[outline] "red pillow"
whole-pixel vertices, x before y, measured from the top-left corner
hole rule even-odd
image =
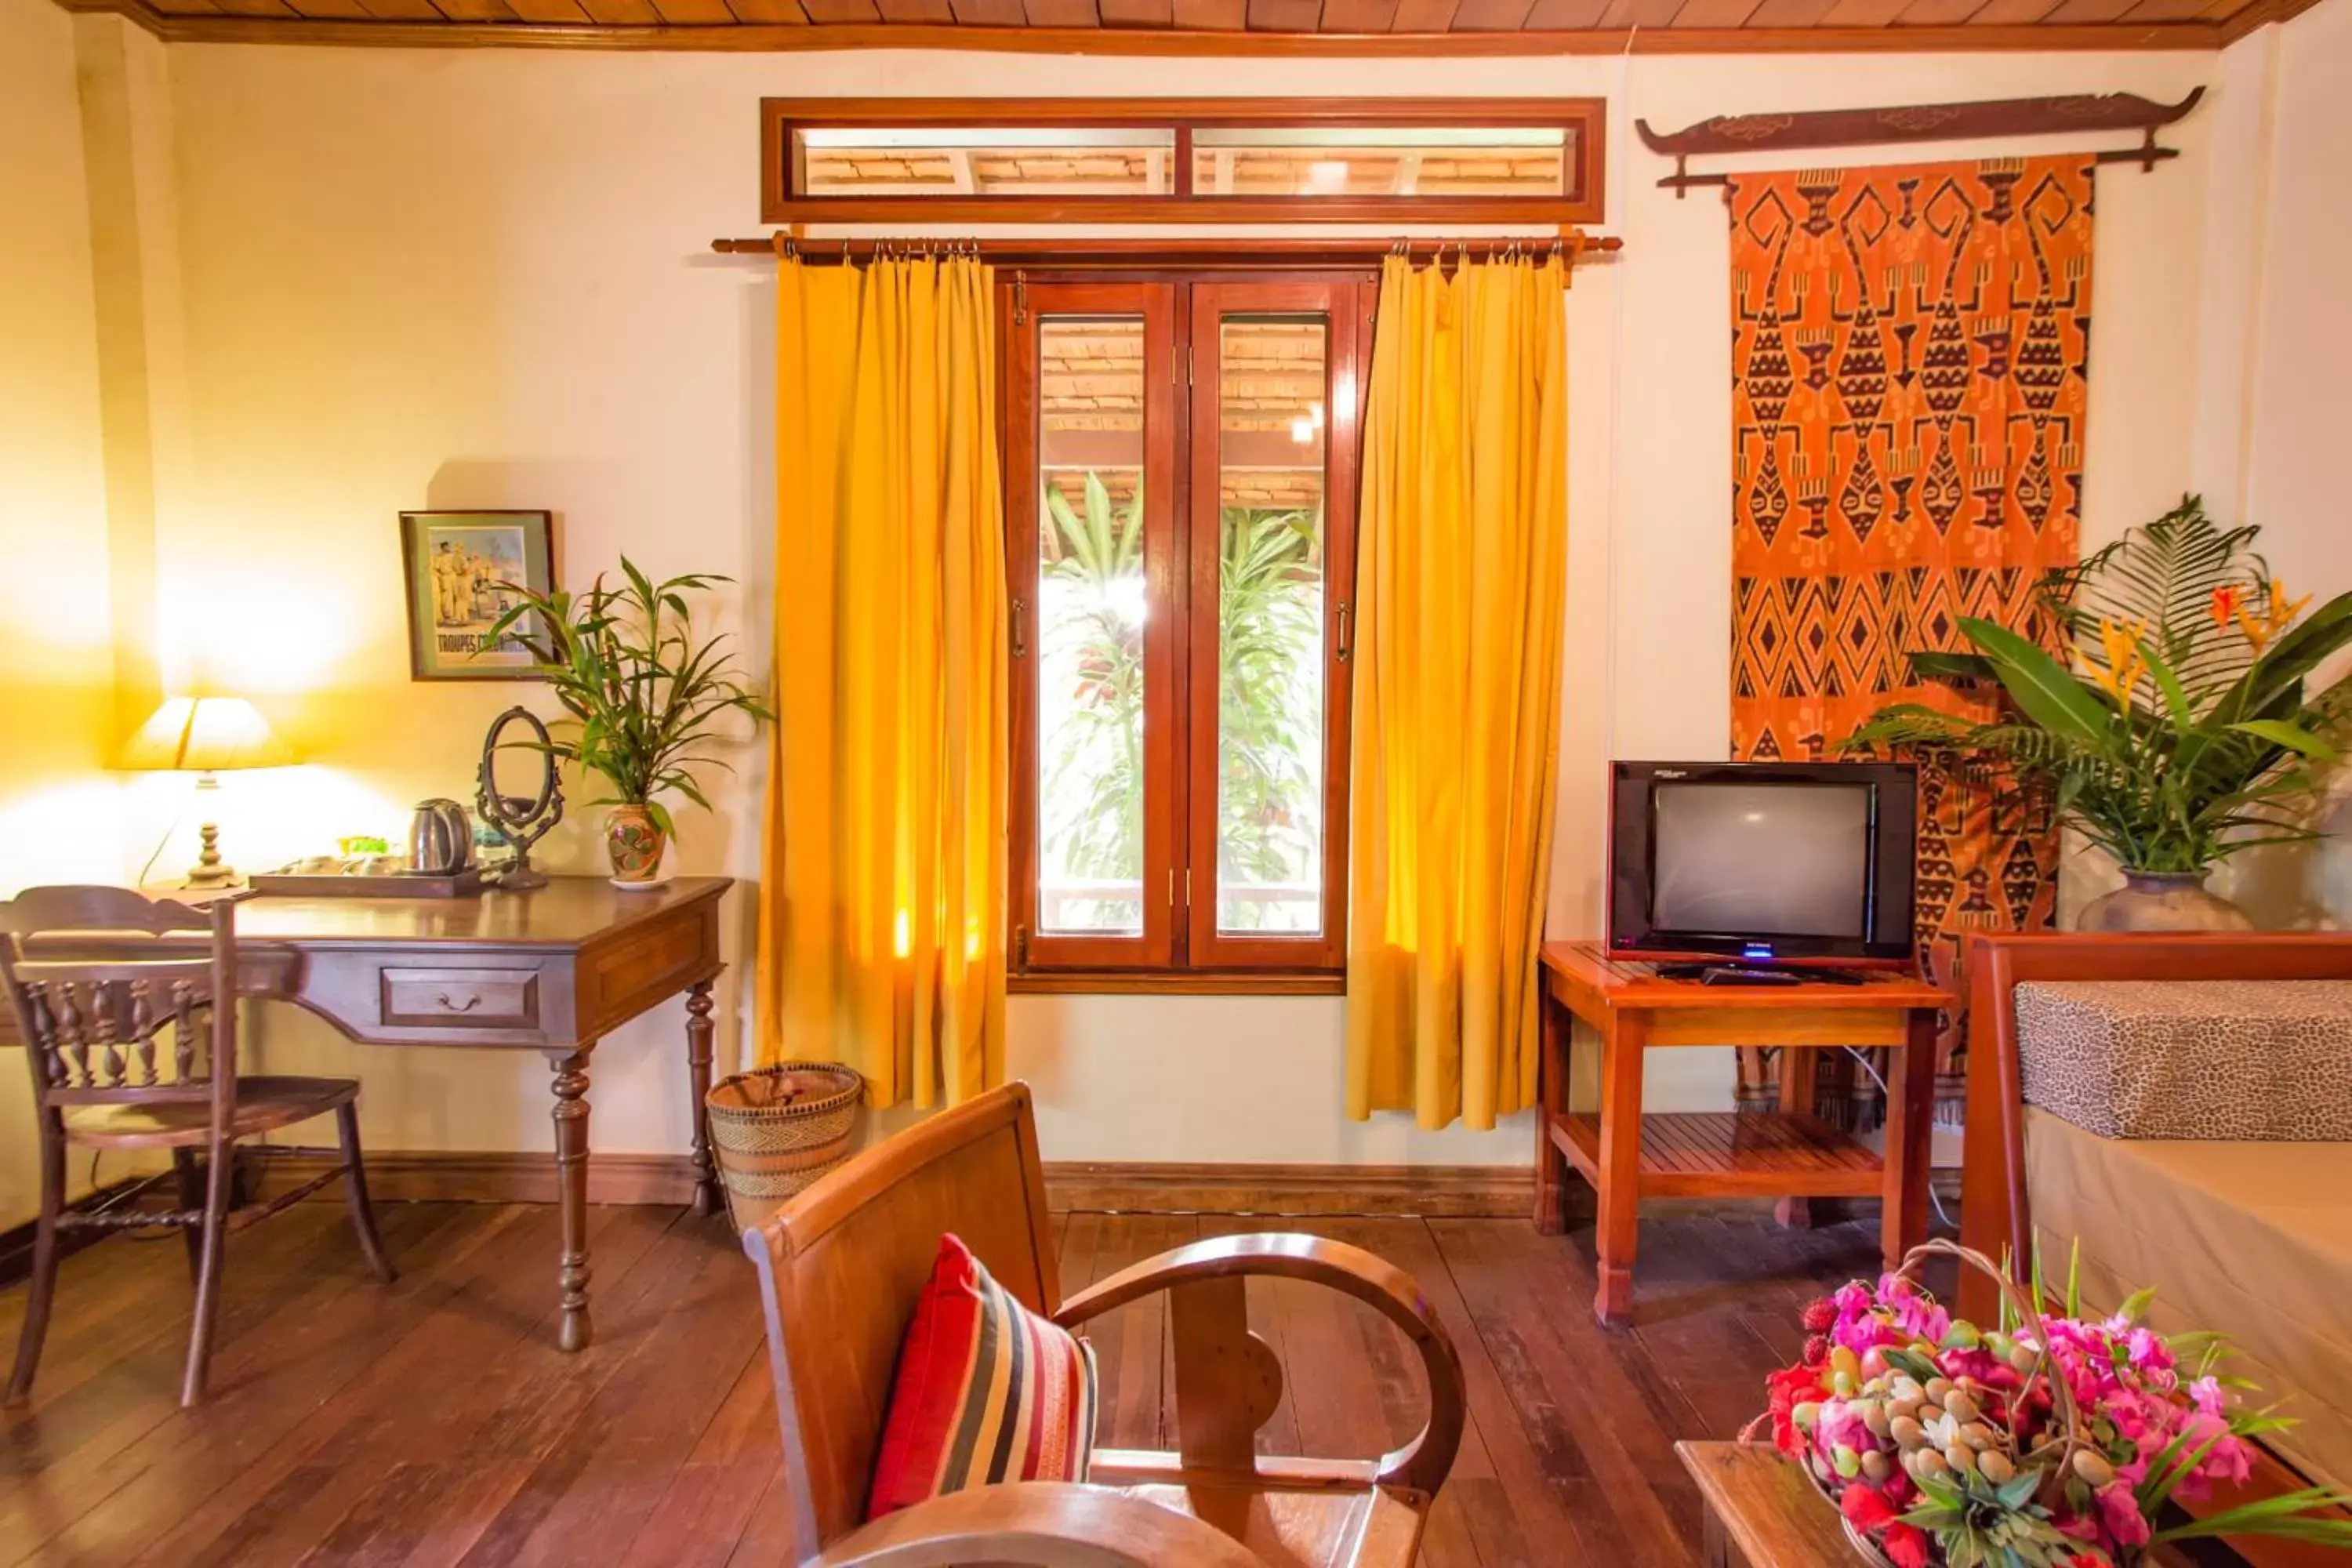
[[[972,1487],[1024,1480],[1086,1481],[1094,1434],[1096,1370],[1091,1346],[1024,1306],[996,1283],[960,1238],[943,1234],[935,1265],[903,1342],[866,1517],[870,1521],[936,1496]]]

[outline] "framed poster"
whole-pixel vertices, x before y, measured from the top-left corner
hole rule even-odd
[[[537,594],[551,593],[554,581],[551,514],[544,510],[488,510],[481,511],[403,511],[401,519],[413,679],[533,679],[532,658],[515,635],[537,636],[536,618],[527,615],[493,646],[487,633],[516,599],[517,586]]]

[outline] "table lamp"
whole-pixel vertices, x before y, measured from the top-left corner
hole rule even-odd
[[[178,697],[169,698],[125,744],[120,765],[127,770],[192,771],[200,774],[195,788],[201,797],[218,791],[218,772],[290,765],[297,760],[290,748],[274,735],[263,716],[246,700],[233,696]],[[189,888],[219,888],[232,885],[237,880],[234,868],[222,862],[217,847],[218,826],[207,818],[201,826],[202,849],[198,862],[186,874]],[[206,802],[205,815],[209,819],[215,808]]]

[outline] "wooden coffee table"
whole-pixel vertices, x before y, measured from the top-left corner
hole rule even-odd
[[[1903,971],[1871,972],[1857,985],[1815,982],[1786,986],[1717,986],[1659,977],[1648,963],[1611,957],[1596,942],[1544,943],[1535,1223],[1539,1233],[1563,1230],[1566,1171],[1592,1184],[1598,1207],[1596,1315],[1605,1322],[1624,1323],[1631,1315],[1639,1203],[1643,1196],[1882,1197],[1882,1253],[1890,1268],[1925,1235],[1937,1015],[1952,997]],[[1775,1047],[1790,1049],[1888,1047],[1892,1062],[1884,1156],[1812,1115],[1812,1071],[1783,1070],[1777,1112],[1643,1113],[1643,1061],[1648,1048],[1730,1046]],[[1601,1102],[1597,1114],[1570,1112],[1568,1100],[1571,1016],[1591,1026],[1601,1040]]]
[[[1676,1443],[1675,1453],[1698,1487],[1706,1510],[1703,1557],[1704,1568],[1838,1568],[1861,1562],[1845,1538],[1839,1515],[1795,1468],[1768,1445],[1715,1441]]]

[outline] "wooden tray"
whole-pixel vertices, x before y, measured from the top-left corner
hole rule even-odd
[[[485,888],[480,867],[468,867],[456,873],[331,874],[257,873],[249,878],[250,886],[257,894],[302,897],[455,898],[477,895]]]

